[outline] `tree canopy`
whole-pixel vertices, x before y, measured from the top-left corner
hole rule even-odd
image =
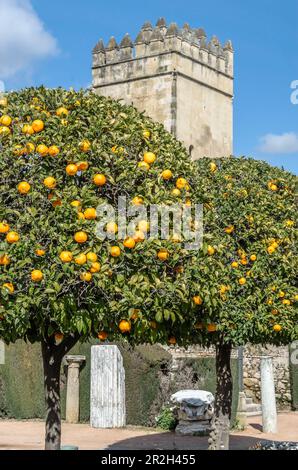
[[[98,336],[102,341],[126,337],[132,342],[150,342],[192,344],[212,344],[220,339],[237,345],[248,342],[281,344],[297,338],[297,230],[295,190],[297,178],[289,173],[254,160],[241,158],[203,159],[192,163],[183,146],[162,127],[132,108],[89,92],[58,89],[32,88],[8,94],[0,105],[0,136],[1,148],[0,171],[0,283],[1,287],[0,336],[8,342],[21,338],[36,342],[44,336],[56,335],[56,341],[71,333],[76,333],[84,340],[91,336]],[[133,236],[120,239],[114,220],[107,224],[107,231],[115,234],[115,239],[100,240],[95,233],[97,218],[96,207],[107,202],[117,209],[118,196],[126,196],[132,205],[171,204],[204,204],[204,238],[201,250],[186,250],[182,241],[173,232],[168,240],[146,239],[147,223],[142,220]]]

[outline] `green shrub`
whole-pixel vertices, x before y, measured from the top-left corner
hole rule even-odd
[[[174,430],[177,424],[177,419],[175,415],[173,410],[170,407],[166,406],[161,411],[159,415],[157,416],[156,421],[156,426],[164,430],[170,430],[168,431]]]

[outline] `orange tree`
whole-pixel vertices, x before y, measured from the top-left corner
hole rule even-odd
[[[243,345],[247,343],[285,345],[298,338],[297,251],[297,201],[295,193],[297,186],[297,177],[278,168],[273,168],[266,163],[249,159],[224,158],[217,160],[203,159],[197,162],[197,170],[192,178],[193,198],[204,203],[204,242],[203,249],[197,253],[193,265],[189,264],[189,290],[195,295],[194,300],[197,305],[197,321],[195,327],[197,336],[193,336],[193,342],[204,344],[214,344],[216,348],[217,386],[215,409],[215,424],[209,444],[212,449],[228,448],[229,426],[231,411],[232,383],[230,365],[231,346]]]
[[[149,342],[212,345],[216,346],[217,374],[216,419],[210,447],[227,447],[232,385],[230,369],[231,347],[248,342],[286,344],[297,337],[297,292],[295,288],[296,239],[294,186],[297,180],[293,175],[252,160],[230,158],[219,160],[204,159],[192,164],[184,149],[163,127],[140,114],[135,109],[90,93],[38,88],[12,93],[0,102],[0,129],[1,149],[0,172],[0,261],[1,309],[0,335],[7,343],[21,338],[42,343],[46,404],[46,448],[55,449],[60,447],[60,404],[59,375],[63,355],[79,340],[97,337],[102,341],[125,338],[132,343]],[[204,207],[204,240],[201,250],[188,251],[173,232],[168,240],[144,239],[148,227],[145,220],[139,223],[133,236],[120,239],[114,219],[108,222],[106,228],[116,239],[99,239],[94,232],[97,219],[96,207],[106,201],[117,209],[118,197],[124,195],[134,205],[187,203],[202,203]]]
[[[133,109],[91,93],[68,91],[57,89],[33,88],[9,94],[0,102],[0,121],[1,156],[0,165],[0,263],[1,307],[0,336],[8,343],[21,338],[32,342],[41,341],[44,367],[44,378],[47,409],[46,422],[46,449],[57,449],[60,445],[60,402],[59,377],[62,358],[79,339],[83,341],[91,336],[113,340],[126,335],[133,342],[176,341],[169,325],[183,322],[180,304],[187,305],[187,288],[179,279],[180,266],[187,263],[190,255],[175,241],[143,241],[148,226],[143,219],[133,235],[122,240],[117,237],[118,226],[114,220],[108,221],[106,228],[109,233],[115,233],[116,240],[100,239],[94,234],[97,220],[96,207],[106,202],[117,208],[118,196],[126,196],[132,205],[165,203],[170,204],[190,198],[191,189],[188,183],[192,173],[192,165],[183,147],[160,124],[156,124]],[[157,319],[161,324],[157,330]]]

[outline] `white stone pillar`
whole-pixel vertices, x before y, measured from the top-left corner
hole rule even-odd
[[[274,379],[272,357],[268,356],[261,356],[261,389],[262,411],[262,415],[263,433],[277,433],[277,420],[276,401],[275,394]]]
[[[5,345],[3,341],[1,339],[0,341],[0,364],[5,364]]]
[[[68,366],[67,379],[66,407],[66,422],[71,423],[79,423],[79,381],[80,367],[86,360],[85,356],[75,355],[68,355],[65,357],[65,361]]]
[[[113,345],[97,345],[91,347],[91,393],[90,404],[91,408],[90,415],[90,423],[92,427],[99,428],[115,428],[124,427],[126,423],[125,390],[125,373],[122,356],[117,346]]]

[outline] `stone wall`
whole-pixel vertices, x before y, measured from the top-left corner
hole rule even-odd
[[[244,353],[244,370],[243,374],[244,378],[244,383],[246,396],[252,398],[254,402],[259,403],[261,399],[260,382],[260,355],[268,355],[273,357],[274,374],[277,405],[279,409],[290,409],[292,400],[291,385],[289,362],[289,351],[288,347],[279,347],[269,346],[265,347],[251,346],[246,346]]]

